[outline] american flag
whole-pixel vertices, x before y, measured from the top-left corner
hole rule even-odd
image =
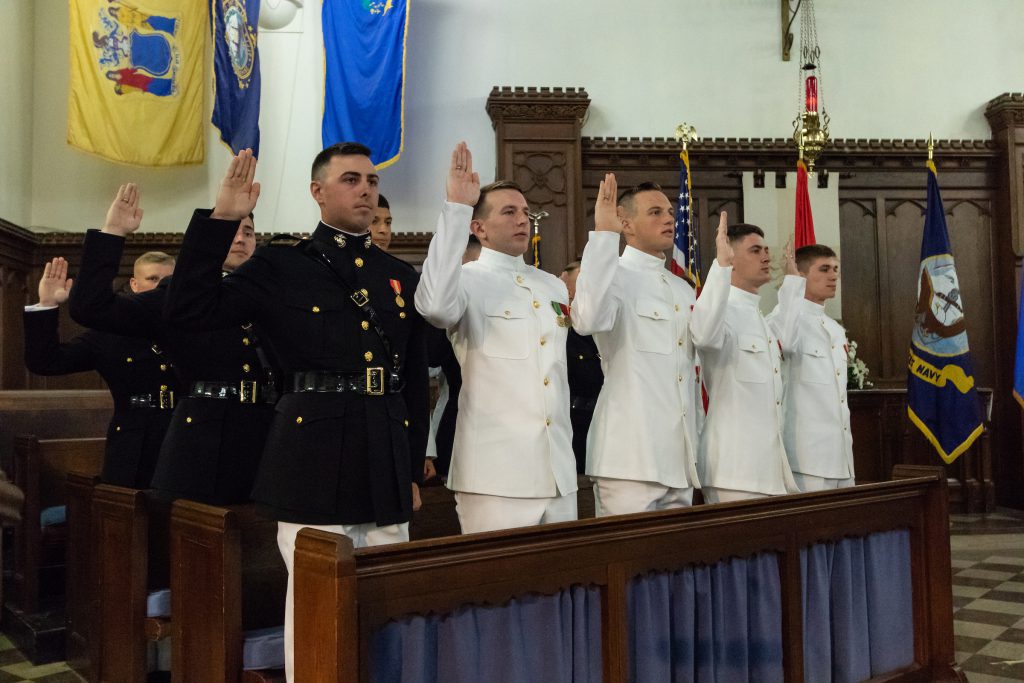
[[[701,287],[699,250],[696,229],[696,221],[692,209],[692,199],[688,151],[684,150],[680,155],[680,185],[675,225],[673,252],[670,267],[672,272],[688,280],[699,293]]]

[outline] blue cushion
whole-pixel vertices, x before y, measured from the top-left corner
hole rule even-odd
[[[284,667],[284,645],[283,626],[246,631],[243,635],[244,639],[243,648],[243,670],[279,669]]]
[[[170,589],[163,589],[148,593],[146,606],[147,610],[146,615],[149,618],[167,618],[171,616],[171,593]]]
[[[54,506],[43,509],[40,514],[40,523],[42,527],[53,526],[66,523],[66,505]]]

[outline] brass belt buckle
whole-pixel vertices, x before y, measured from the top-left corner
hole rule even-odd
[[[166,385],[162,385],[158,394],[158,409],[173,409],[174,405],[174,392],[169,390]]]
[[[361,308],[367,304],[369,300],[367,295],[362,292],[357,290],[350,295],[351,300],[359,307]]]
[[[249,403],[253,404],[257,403],[257,381],[241,381],[240,383],[239,396],[240,403]]]
[[[366,395],[379,396],[385,394],[384,377],[384,371],[383,367],[375,367],[371,368],[366,368]]]

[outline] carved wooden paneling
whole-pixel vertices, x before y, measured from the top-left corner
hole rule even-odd
[[[542,221],[540,249],[542,268],[556,274],[581,251],[586,235],[583,198],[578,189],[581,185],[580,128],[590,101],[585,90],[570,88],[501,88],[495,87],[487,99],[487,110],[495,129],[497,152],[496,177],[513,180],[523,186],[524,194],[533,211],[545,211],[550,215]],[[532,262],[532,251],[527,259]]]

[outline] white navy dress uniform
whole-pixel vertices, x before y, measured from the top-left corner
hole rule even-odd
[[[758,308],[760,296],[731,285],[732,267],[721,267],[716,260],[712,265],[691,318],[690,328],[693,341],[702,361],[703,377],[709,396],[709,409],[701,435],[698,458],[698,469],[706,501],[717,502],[797,492],[783,442],[783,382],[779,341]]]
[[[685,506],[692,502],[693,488],[699,486],[696,468],[697,440],[695,397],[696,371],[688,324],[696,298],[691,285],[666,270],[664,258],[652,256],[630,246],[618,257],[619,233],[610,231],[593,231],[585,248],[572,310],[573,326],[582,335],[593,335],[601,355],[604,384],[598,398],[587,442],[587,474],[596,479],[595,497],[599,515],[620,514]]]
[[[785,367],[786,395],[783,406],[784,441],[790,465],[799,488],[803,491],[825,490],[854,485],[853,444],[847,395],[847,339],[844,328],[825,313],[825,307],[805,298],[806,281],[803,277],[787,275],[779,293],[780,304],[768,317],[769,323],[778,332],[786,358]],[[787,309],[792,310],[796,315],[787,315]]]
[[[576,519],[577,480],[569,411],[570,404],[565,353],[568,319],[555,310],[558,305],[569,306],[566,285],[555,276],[525,264],[522,258],[483,247],[479,260],[462,265],[473,207],[446,201],[425,259],[415,298],[416,309],[433,325],[446,330],[462,370],[463,380],[447,487],[456,493],[457,509],[464,533]]]

